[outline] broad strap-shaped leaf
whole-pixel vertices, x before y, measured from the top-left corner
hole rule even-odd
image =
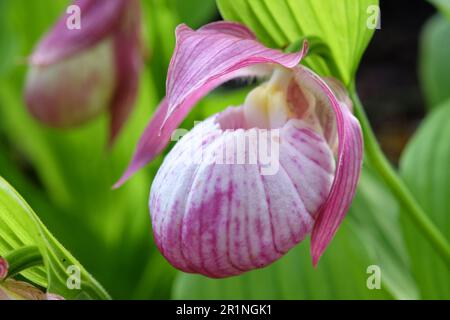
[[[33,268],[23,272],[23,276],[33,282],[46,288],[48,292],[60,295],[67,299],[108,299],[109,297],[105,290],[99,284],[81,265],[50,233],[28,205],[21,197],[4,179],[0,177],[0,255],[5,255],[13,250],[32,245],[38,246],[44,262],[44,267]],[[80,288],[69,288],[66,283],[73,272],[79,272],[80,278]]]
[[[448,168],[450,161],[450,145],[449,141],[450,133],[450,101],[447,102],[436,108],[425,120],[407,147],[401,161],[400,167],[402,176],[411,191],[434,224],[450,242],[450,198],[449,194],[450,186],[450,172]],[[411,259],[412,269],[423,299],[450,299],[450,270],[411,221],[405,217],[403,223],[405,237]]]
[[[244,23],[254,31],[259,39],[269,46],[282,48],[286,47],[302,38],[317,37],[330,48],[331,56],[340,74],[332,74],[348,85],[353,78],[360,60],[373,34],[379,15],[378,0],[323,0],[319,1],[313,0],[242,0],[238,1],[232,0],[217,0],[220,11],[225,19]],[[319,72],[323,70],[320,59],[311,57],[307,60],[314,71]]]
[[[409,266],[409,258],[402,233],[399,210],[400,206],[395,198],[390,192],[378,174],[367,165],[364,165],[357,192],[348,215],[348,219],[356,232],[367,246],[371,259],[373,265],[379,267],[382,274],[382,286],[390,292],[396,299],[417,299],[421,296],[412,277]]]

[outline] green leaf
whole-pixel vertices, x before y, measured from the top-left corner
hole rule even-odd
[[[12,251],[31,245],[37,245],[44,261],[44,267],[35,267],[23,272],[23,276],[38,285],[46,287],[48,292],[60,295],[68,299],[109,299],[108,295],[100,285],[62,245],[52,236],[33,211],[17,192],[0,176],[0,255],[5,255]],[[67,286],[67,281],[72,274],[70,267],[74,268],[80,272],[81,279],[80,289],[75,288],[71,289]]]
[[[389,191],[379,176],[366,163],[363,167],[362,173],[358,187],[357,193],[354,199],[348,216],[365,243],[370,244],[371,256],[376,260],[382,271],[384,279],[384,284],[388,291],[395,297],[399,299],[416,299],[420,296],[410,271],[409,258],[401,231],[399,212],[400,208],[396,200]]]
[[[239,1],[231,0],[217,0],[220,11],[225,19],[244,23],[252,29],[263,43],[272,47],[284,48],[303,37],[317,37],[330,48],[331,57],[326,57],[329,70],[331,65],[337,65],[338,74],[331,74],[343,81],[347,85],[352,81],[361,58],[373,34],[378,12],[378,0],[323,0],[319,1],[309,0],[243,0]],[[318,57],[308,57],[306,61],[315,71],[325,75],[331,73],[324,65],[323,59]]]
[[[425,98],[429,109],[435,108],[450,97],[450,66],[449,62],[450,52],[450,21],[438,13],[430,19],[426,24],[421,35],[420,42],[420,56],[419,60],[420,72],[420,78]]]
[[[449,193],[450,187],[450,172],[448,168],[450,161],[450,145],[449,141],[450,133],[450,100],[449,100],[433,111],[425,120],[407,147],[401,161],[400,167],[402,176],[411,191],[432,221],[440,230],[443,235],[450,241],[450,221],[449,217],[450,199]],[[423,237],[412,222],[405,218],[403,222],[405,237],[411,259],[413,273],[424,299],[450,299],[450,271],[442,260]]]

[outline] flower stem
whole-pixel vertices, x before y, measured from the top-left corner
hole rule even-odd
[[[364,138],[365,154],[370,163],[381,176],[404,209],[401,211],[409,217],[432,246],[441,257],[448,267],[450,267],[450,246],[446,239],[426,214],[385,156],[380,147],[374,134],[362,105],[354,87],[350,90],[352,100],[354,104],[354,110],[355,114],[359,120],[362,128]]]
[[[4,258],[8,263],[9,267],[8,268],[7,278],[13,276],[21,272],[26,269],[39,265],[43,264],[42,256],[37,246],[25,246],[7,254]]]

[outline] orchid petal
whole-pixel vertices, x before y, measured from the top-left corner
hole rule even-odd
[[[270,174],[263,175],[260,170],[268,164],[255,156],[256,163],[239,163],[238,158],[244,137],[257,137],[273,141],[276,133],[256,128],[245,130],[224,130],[222,118],[226,116],[226,127],[232,123],[242,123],[238,108],[231,107],[199,124],[178,142],[166,157],[154,180],[150,194],[150,209],[156,245],[170,263],[183,271],[198,273],[217,278],[227,277],[265,266],[278,259],[307,236],[313,227],[315,215],[319,206],[325,201],[332,184],[334,169],[334,160],[330,148],[321,135],[316,133],[300,120],[291,120],[279,131],[279,165],[272,167]],[[249,147],[243,150],[245,159],[250,158],[253,150]],[[221,151],[230,146],[225,155]]]
[[[340,102],[336,95],[324,81],[307,68],[301,67],[295,69],[297,80],[303,87],[310,86],[309,89],[319,95],[321,99],[330,105],[335,114],[338,136],[338,147],[336,169],[335,176],[331,190],[327,199],[320,209],[311,236],[311,252],[314,266],[316,265],[322,254],[333,237],[346,214],[349,208],[356,191],[356,187],[359,177],[362,163],[363,149],[362,132],[358,120],[354,117],[349,108],[344,101]]]
[[[117,187],[124,183],[133,173],[142,167],[160,153],[169,140],[171,134],[178,126],[198,101],[209,92],[221,84],[233,78],[245,76],[259,75],[263,73],[270,73],[272,68],[253,69],[247,68],[255,65],[268,64],[280,65],[287,68],[294,68],[306,54],[308,46],[305,41],[301,52],[286,54],[278,50],[267,48],[258,42],[252,32],[244,26],[236,23],[228,22],[215,22],[207,25],[195,31],[184,25],[178,26],[176,31],[177,43],[169,68],[166,86],[166,98],[157,111],[141,138],[130,165],[123,176],[115,186]]]
[[[111,145],[128,117],[133,107],[139,86],[139,75],[143,64],[141,50],[141,34],[140,3],[136,0],[128,0],[129,4],[121,26],[114,36],[116,67],[116,77],[118,81],[116,85],[115,93],[110,106],[110,131],[109,144]]]
[[[205,26],[196,31],[194,31],[185,25],[178,26],[176,31],[177,39],[177,45],[172,59],[169,68],[166,86],[167,90],[167,97],[169,105],[166,120],[178,109],[191,109],[199,99],[219,85],[239,75],[237,72],[244,68],[257,64],[268,63],[277,64],[288,68],[292,68],[300,63],[307,50],[306,42],[300,52],[291,54],[286,54],[278,50],[267,48],[257,41],[251,31],[242,25],[229,22],[217,22]]]
[[[165,127],[160,130],[162,124],[167,113],[168,105],[167,100],[164,98],[158,107],[155,112],[152,119],[145,129],[137,145],[135,153],[131,162],[125,172],[119,180],[112,188],[118,188],[125,182],[138,170],[154,159],[157,155],[163,151],[170,139],[173,130],[177,128],[184,118],[184,116],[179,113],[172,117]]]
[[[89,0],[75,0],[72,5],[76,5],[80,8],[81,18],[81,29],[70,29],[66,26],[68,15],[63,15],[52,29],[38,45],[30,59],[30,63],[34,65],[46,65],[55,63],[82,50],[95,44],[109,33],[116,25],[124,11],[127,0],[111,0],[107,1]]]

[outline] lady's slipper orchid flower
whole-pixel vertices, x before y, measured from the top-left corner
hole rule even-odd
[[[140,70],[142,66],[140,5],[139,0],[111,0],[107,1],[89,0],[75,0],[72,4],[78,6],[81,17],[79,28],[69,28],[67,24],[69,16],[63,15],[53,28],[40,42],[29,60],[30,65],[25,90],[26,103],[32,115],[45,124],[56,127],[70,127],[82,124],[95,117],[108,108],[110,115],[110,142],[114,139],[131,111],[137,93]]]
[[[217,278],[235,275],[270,264],[282,256],[312,232],[311,250],[314,266],[338,228],[348,209],[354,195],[362,163],[362,137],[359,123],[351,112],[351,105],[344,89],[337,80],[323,79],[299,64],[307,51],[306,42],[301,52],[288,54],[264,47],[245,26],[229,22],[217,22],[204,26],[195,32],[183,24],[176,29],[177,43],[167,76],[167,93],[141,138],[131,164],[116,186],[120,185],[136,171],[150,161],[164,149],[174,131],[198,101],[209,92],[226,81],[237,77],[269,75],[271,79],[250,92],[241,106],[228,108],[199,124],[179,141],[165,159],[154,180],[150,194],[150,209],[156,243],[163,255],[178,269]],[[256,149],[265,144],[278,144],[278,170],[263,174],[264,164],[261,159],[248,163],[253,151],[243,150],[244,163],[215,162],[214,157],[231,145],[233,159],[240,146],[252,144],[245,140],[253,134],[263,136],[257,143]],[[191,161],[201,152],[203,161]],[[271,131],[279,132],[276,136],[262,134]]]

